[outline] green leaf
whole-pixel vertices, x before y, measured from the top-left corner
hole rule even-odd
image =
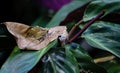
[[[26,51],[28,50],[24,51],[26,50],[21,50],[17,47],[15,47],[13,51],[7,60],[2,67],[0,71],[0,73],[28,73],[28,71],[30,71],[36,64],[45,53],[52,47],[56,44],[56,41],[54,41],[49,44],[49,45],[42,49],[38,51]]]
[[[52,27],[57,26],[66,18],[68,14],[77,9],[81,7],[85,4],[89,2],[91,0],[83,0],[85,1],[81,0],[83,1],[79,0],[75,0],[77,1],[72,1],[72,2],[62,7],[55,15],[52,20],[48,23],[46,27]]]
[[[84,32],[83,36],[91,46],[104,50],[105,50],[115,55],[120,58],[120,38],[119,40],[120,36],[120,25],[119,24],[104,22],[97,22],[92,25],[94,26],[92,26],[85,32]]]
[[[77,44],[75,43],[71,43],[73,44],[69,44],[62,47],[56,47],[52,49],[46,54],[45,54],[41,60],[43,62],[39,63],[43,65],[41,67],[41,65],[38,67],[36,68],[40,68],[39,69],[38,73],[80,73],[84,70],[87,73],[89,71],[96,73],[106,73],[105,69],[97,65],[93,62],[91,57],[90,57],[86,51]]]
[[[80,69],[81,72],[79,73],[85,72],[86,73],[90,73],[88,72],[92,73],[90,72],[97,73],[107,73],[104,68],[101,67],[95,64],[92,59],[89,55],[86,50],[80,47],[79,44],[74,43],[70,43],[72,44],[66,45],[66,54],[68,55],[72,54],[75,58],[76,56],[77,61],[79,65]]]
[[[42,63],[40,63],[44,65],[41,67],[39,67],[39,73],[79,73],[79,69],[78,64],[74,56],[72,55],[68,55],[70,56],[66,55],[66,54],[64,49],[66,48],[61,48],[57,47],[52,49],[51,50],[51,51],[46,54],[45,55],[41,60],[42,60]]]
[[[93,62],[91,57],[90,57],[86,51],[77,44],[76,43],[72,43],[72,44],[65,45],[64,47],[57,47],[50,50],[52,51],[50,51],[46,54],[45,54],[41,60],[43,62],[39,63],[43,65],[41,67],[41,65],[38,67],[36,68],[40,68],[39,69],[38,73],[80,73],[84,70],[87,73],[89,71],[97,73],[106,73],[105,69],[97,65]]]
[[[50,51],[46,54],[45,54],[41,60],[43,62],[39,63],[43,65],[41,67],[41,65],[38,67],[36,68],[40,68],[39,69],[38,73],[81,73],[84,69],[84,73],[85,72],[87,73],[88,71],[98,73],[107,73],[104,68],[101,67],[95,64],[92,60],[92,59],[85,50],[81,48],[78,44],[73,43],[71,44],[66,45],[62,48],[61,46],[60,48],[58,47],[51,49],[51,51]]]
[[[93,1],[89,4],[84,13],[83,20],[86,21],[90,20],[96,16],[102,11],[105,11],[105,15],[104,16],[108,14],[113,12],[120,11],[120,0],[97,0]]]

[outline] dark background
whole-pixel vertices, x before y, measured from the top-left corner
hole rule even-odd
[[[38,7],[35,3],[35,1],[31,0],[0,0],[0,23],[8,21],[12,21],[19,22],[27,24],[31,24],[39,15],[39,10],[40,6],[38,9]]]

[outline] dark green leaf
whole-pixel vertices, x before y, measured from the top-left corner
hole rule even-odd
[[[58,26],[67,16],[67,15],[78,8],[82,7],[82,6],[90,1],[91,0],[83,0],[85,1],[81,0],[83,1],[79,0],[75,0],[77,1],[72,1],[70,4],[63,6],[64,7],[60,9],[53,18],[47,25],[46,27],[51,27]]]
[[[79,73],[79,69],[78,64],[74,56],[72,55],[68,55],[70,56],[66,55],[66,54],[64,50],[64,48],[54,48],[53,47],[52,52],[48,52],[42,59],[43,68],[39,67],[40,69],[38,73]]]
[[[30,71],[36,64],[45,53],[52,47],[56,44],[56,41],[54,41],[49,44],[49,45],[42,49],[38,51],[27,51],[21,50],[17,47],[15,48],[7,60],[2,67],[0,71],[0,73],[28,73],[28,71]]]
[[[120,25],[118,24],[111,23],[105,22],[97,22],[93,24],[94,25],[90,27],[83,35],[83,36],[87,41],[90,45],[100,49],[105,50],[115,55],[120,58],[120,38],[119,40],[120,36]]]
[[[42,60],[42,62],[39,68],[40,68],[40,71],[37,73],[62,73],[60,72],[67,73],[80,73],[79,70],[80,72],[78,65],[80,66],[81,70],[85,70],[87,72],[88,70],[92,72],[96,72],[99,73],[100,69],[101,70],[101,72],[106,73],[103,68],[102,71],[101,69],[102,68],[93,63],[91,58],[84,49],[81,49],[78,44],[73,44],[71,45],[72,44],[64,46],[66,47],[66,51],[65,53],[65,48],[57,48],[53,47],[53,49],[46,54],[45,55],[41,60]],[[47,50],[55,44],[55,42],[51,43],[51,45],[49,45],[45,48],[40,51],[24,51],[18,50],[20,49],[16,47],[8,59],[2,67],[0,73],[27,73],[30,69],[34,67],[35,65],[43,55],[43,54],[48,51],[45,50]]]
[[[77,60],[79,64],[81,73],[83,72],[88,73],[88,72],[99,73],[107,73],[104,68],[101,67],[97,65],[93,62],[91,57],[90,57],[85,49],[81,48],[78,44],[73,43],[71,44],[66,46],[66,54],[69,55],[71,54],[76,57]]]
[[[71,44],[66,45],[62,48],[56,48],[58,47],[51,49],[52,50],[48,52],[48,53],[44,55],[42,59],[41,58],[42,63],[39,63],[43,65],[42,67],[40,64],[39,71],[38,73],[80,73],[81,70],[81,73],[84,69],[85,72],[91,71],[90,72],[102,73],[100,72],[105,73],[107,72],[103,69],[105,68],[102,68],[94,63],[92,60],[92,59],[85,50],[81,48],[78,44],[73,43]]]
[[[113,12],[120,11],[120,0],[96,0],[92,2],[91,2],[86,9],[84,15],[83,20],[86,21],[87,21],[93,18],[98,15],[101,11],[105,11],[105,15],[104,16],[108,14]]]

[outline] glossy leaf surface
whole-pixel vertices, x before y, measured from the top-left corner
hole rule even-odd
[[[53,41],[53,42],[49,44],[49,45],[42,49],[38,51],[29,51],[25,50],[27,51],[23,50],[20,50],[18,47],[14,48],[13,52],[11,54],[7,60],[2,67],[0,71],[0,73],[28,73],[28,71],[30,71],[36,64],[45,53],[52,47],[56,44],[56,41]]]
[[[120,58],[120,38],[119,40],[120,36],[120,25],[119,24],[104,22],[97,22],[93,24],[94,25],[90,27],[83,35],[83,36],[87,41],[90,45],[100,49],[105,50],[115,55]]]
[[[79,70],[78,63],[75,58],[74,56],[67,56],[65,52],[65,49],[64,48],[56,47],[54,48],[49,52],[41,59],[42,63],[40,63],[44,66],[40,67],[39,68],[39,73],[79,73]]]
[[[60,48],[61,47],[57,48],[57,47],[50,50],[52,51],[48,52],[41,60],[43,62],[39,64],[41,64],[44,65],[39,67],[39,72],[37,73],[80,73],[84,70],[86,72],[90,71],[91,72],[102,73],[100,72],[105,73],[107,72],[104,70],[105,69],[97,65],[93,62],[91,57],[90,57],[86,51],[77,44],[75,43],[71,43],[73,44],[69,44],[64,46]]]
[[[89,4],[84,13],[83,20],[86,21],[90,20],[99,14],[100,12],[105,11],[105,15],[104,16],[108,14],[113,12],[120,11],[120,0],[97,0],[93,1]]]
[[[104,68],[101,67],[94,63],[92,59],[89,55],[85,49],[81,48],[78,44],[72,43],[71,45],[67,45],[66,48],[66,54],[68,55],[72,55],[76,58],[78,63],[79,63],[80,72],[83,73],[81,72],[85,73],[84,72],[86,73],[89,72],[98,73],[102,73],[100,72],[105,73],[107,73]]]

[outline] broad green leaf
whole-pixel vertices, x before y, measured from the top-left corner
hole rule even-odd
[[[84,71],[86,73],[90,73],[88,72],[93,73],[91,72],[96,73],[107,73],[104,68],[101,67],[95,64],[92,59],[89,55],[86,50],[80,47],[79,44],[73,43],[70,44],[65,46],[66,48],[66,53],[67,55],[71,55],[71,54],[75,57],[76,57],[78,63],[80,68],[81,73]]]
[[[26,51],[28,50],[24,51],[26,50],[21,50],[17,47],[15,47],[13,51],[2,67],[0,71],[0,73],[28,73],[28,71],[30,71],[36,64],[45,53],[52,47],[56,44],[56,41],[54,41],[49,44],[49,45],[42,49],[38,51]]]
[[[39,67],[36,68],[40,68],[39,69],[38,73],[81,73],[83,69],[85,72],[86,70],[86,73],[89,71],[97,73],[106,73],[106,71],[104,70],[105,69],[99,66],[94,63],[93,63],[92,59],[85,50],[81,48],[78,44],[73,43],[71,44],[65,45],[62,47],[55,47],[53,48],[43,56],[40,62],[41,62]]]
[[[84,21],[86,21],[90,20],[96,16],[102,11],[105,11],[105,15],[104,16],[108,14],[113,12],[120,11],[120,0],[94,0],[96,1],[92,1],[88,6],[85,11],[83,18]]]
[[[58,26],[67,16],[67,15],[78,8],[82,7],[82,6],[90,1],[91,0],[75,0],[77,1],[72,1],[72,2],[62,7],[55,15],[52,19],[47,25],[46,27],[51,27]]]
[[[120,58],[120,38],[119,40],[120,36],[120,25],[118,24],[105,22],[100,21],[102,22],[97,22],[92,25],[94,26],[92,26],[85,32],[84,32],[83,36],[90,45],[97,48],[108,51],[109,52],[115,55]]]
[[[42,62],[43,63],[39,63],[44,65],[41,67],[39,67],[39,72],[37,73],[79,73],[80,71],[79,70],[78,63],[73,55],[66,55],[65,50],[64,49],[66,48],[61,48],[58,47],[51,49],[51,51],[44,55],[42,59],[41,58]]]

